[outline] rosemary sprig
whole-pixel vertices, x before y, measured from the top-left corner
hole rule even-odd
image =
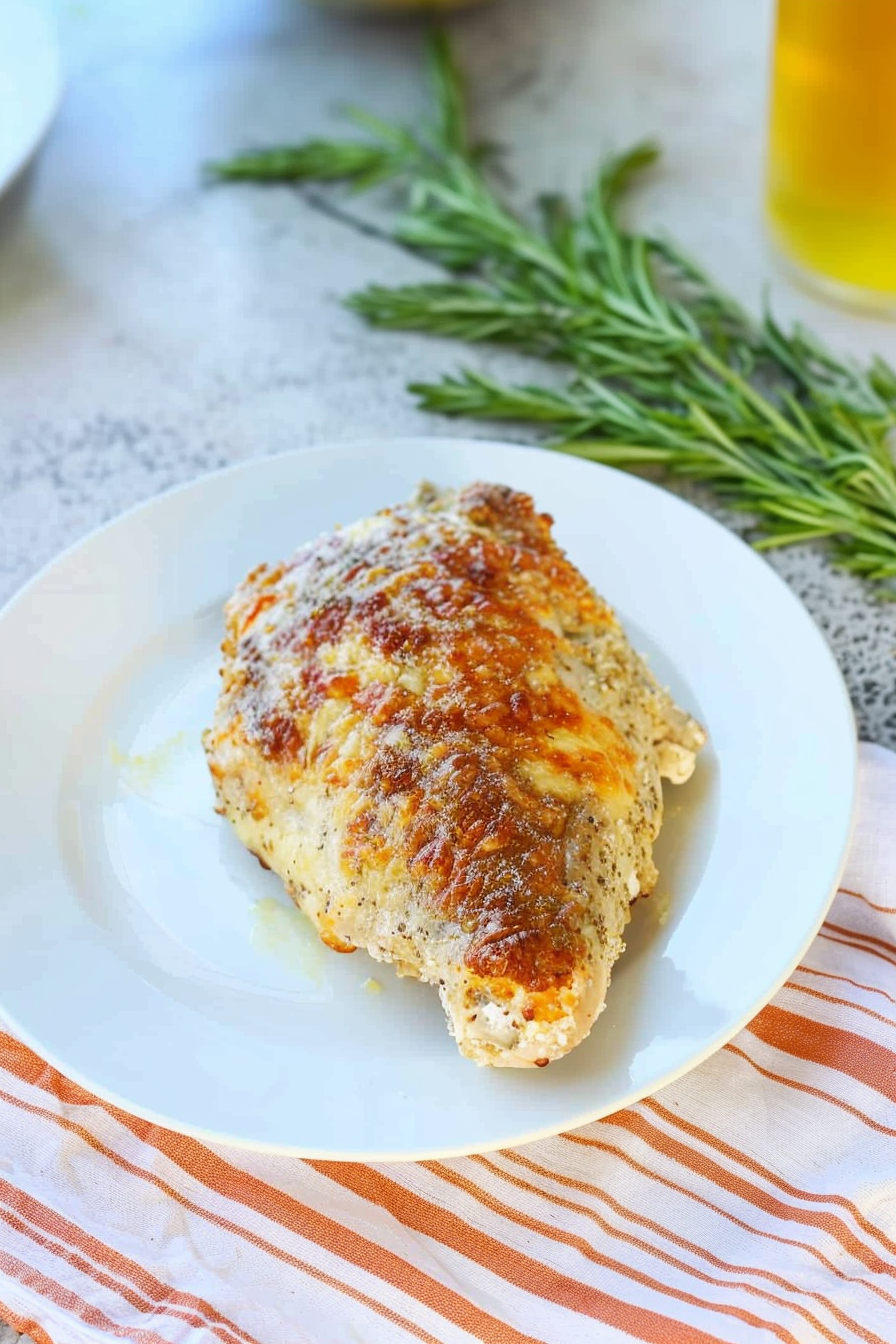
[[[394,229],[397,242],[421,252],[453,274],[441,282],[395,287],[371,286],[347,300],[372,326],[428,332],[473,343],[495,342],[566,365],[573,371],[567,387],[506,386],[469,369],[434,384],[411,384],[422,406],[438,413],[536,424],[551,432],[551,447],[634,471],[647,465],[704,482],[729,506],[752,515],[755,545],[766,548],[825,538],[839,565],[878,583],[881,592],[896,597],[896,470],[891,443],[896,417],[896,372],[878,358],[866,369],[836,358],[802,328],[785,332],[768,313],[756,323],[671,242],[624,228],[618,212],[632,180],[656,159],[657,148],[645,143],[605,163],[576,210],[558,196],[544,197],[532,219],[521,217],[504,205],[488,175],[488,148],[470,141],[462,81],[445,35],[437,34],[427,49],[434,113],[421,128],[399,128],[358,110],[349,113],[365,138],[348,141],[318,140],[239,156],[209,169],[217,179],[263,181],[345,181],[360,189],[388,182],[401,193],[402,211]]]

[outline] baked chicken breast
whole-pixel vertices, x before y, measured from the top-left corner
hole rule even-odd
[[[329,947],[344,953],[359,949],[437,987],[461,1053],[487,1066],[541,1066],[565,1054],[586,1036],[603,1005],[633,899],[655,886],[652,846],[662,823],[661,775],[679,783],[689,777],[705,733],[657,684],[614,616],[551,538],[551,517],[537,512],[530,497],[499,485],[477,483],[455,492],[423,485],[414,499],[316,540],[283,563],[255,568],[227,603],[221,695],[204,742],[220,810],[242,842],[276,873]]]

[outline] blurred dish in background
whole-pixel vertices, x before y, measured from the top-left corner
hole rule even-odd
[[[896,310],[896,3],[892,0],[779,0],[773,72],[768,171],[768,213],[775,241],[786,259],[831,296]]]
[[[487,0],[312,0],[318,7],[349,13],[377,13],[388,14],[433,13],[454,11],[469,8],[487,2]]]
[[[45,6],[33,0],[0,0],[0,191],[7,186],[27,162],[47,131],[59,104],[62,88],[61,60],[54,28]]]

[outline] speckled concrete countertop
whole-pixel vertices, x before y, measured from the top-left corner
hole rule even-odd
[[[333,105],[350,99],[392,114],[412,114],[421,103],[419,33],[414,24],[334,20],[293,0],[162,0],[150,5],[122,0],[65,0],[58,11],[70,82],[60,117],[33,170],[0,200],[0,599],[65,545],[135,501],[227,462],[361,433],[475,433],[476,429],[421,415],[403,390],[408,377],[435,375],[459,362],[459,348],[413,336],[373,334],[337,303],[339,296],[372,279],[395,281],[428,275],[429,269],[288,189],[207,189],[199,183],[198,164],[237,147],[294,138],[334,128]],[[521,197],[549,187],[575,188],[604,150],[656,133],[668,149],[665,164],[638,199],[645,217],[659,221],[752,307],[773,270],[762,240],[759,205],[770,0],[506,0],[460,18],[456,36],[477,97],[480,128],[509,146],[508,166]],[[772,560],[821,623],[847,676],[863,736],[896,746],[896,606],[877,606],[858,582],[832,573],[816,552],[792,551]],[[801,315],[836,348],[862,355],[876,348],[896,360],[896,328],[824,309],[775,277],[772,296],[781,316]],[[490,351],[481,362],[512,375],[515,358]]]

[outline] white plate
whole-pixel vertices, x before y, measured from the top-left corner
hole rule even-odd
[[[44,5],[33,0],[0,0],[0,192],[16,176],[38,145],[46,132],[59,103],[62,85],[60,59],[53,27]]]
[[[456,1154],[519,1143],[583,1124],[647,1094],[690,1068],[728,1040],[773,995],[812,939],[837,884],[849,835],[855,771],[855,729],[843,683],[819,631],[770,567],[719,525],[666,492],[624,474],[546,452],[479,441],[421,439],[356,443],[255,461],[211,476],[142,505],[74,547],[37,576],[0,615],[0,759],[6,778],[0,820],[0,1008],[15,1030],[65,1074],[129,1110],[200,1137],[327,1158],[391,1159]],[[586,1043],[545,1071],[483,1070],[458,1056],[434,992],[366,959],[324,951],[278,888],[217,817],[198,736],[213,714],[223,598],[257,561],[278,559],[320,532],[407,497],[423,475],[446,485],[487,478],[529,491],[556,518],[556,536],[595,586],[615,604],[636,647],[711,733],[694,779],[682,789],[667,789],[668,817],[658,848],[660,893],[636,908],[626,953],[615,971],[606,1009]]]

